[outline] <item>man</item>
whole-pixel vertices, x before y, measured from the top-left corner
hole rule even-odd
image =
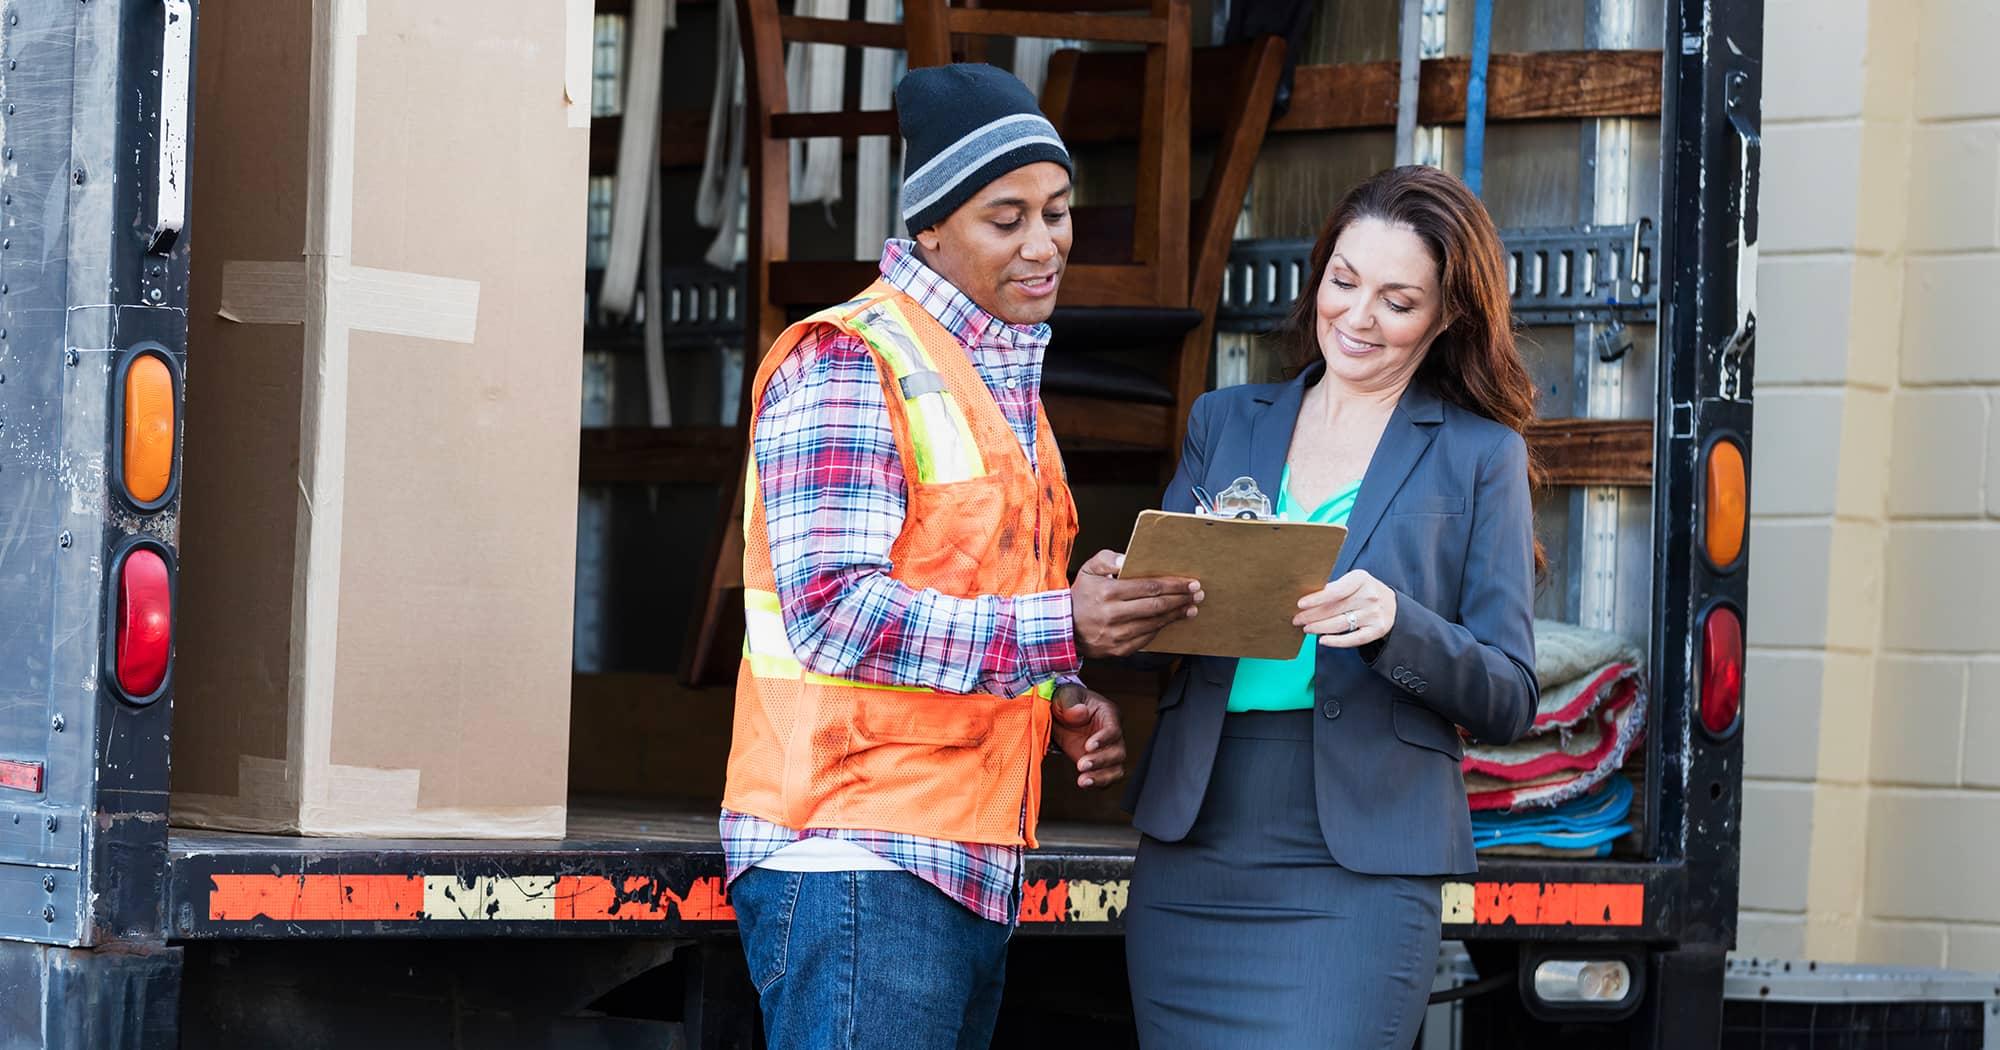
[[[1070,155],[1028,91],[1010,74],[979,64],[911,70],[896,91],[907,156],[902,211],[915,239],[885,245],[880,280],[852,300],[789,328],[762,361],[750,400],[753,459],[746,511],[746,637],[720,830],[746,954],[773,1050],[845,1047],[946,1049],[987,1047],[1001,998],[1006,945],[1017,917],[1023,847],[1034,845],[1042,758],[1052,739],[1077,765],[1080,786],[1102,789],[1123,775],[1124,749],[1116,708],[1076,680],[1080,657],[1132,653],[1172,620],[1194,614],[1200,588],[1192,581],[1117,581],[1115,557],[1101,552],[1072,583],[1066,578],[1076,513],[1039,399],[1040,364],[1069,246]]]

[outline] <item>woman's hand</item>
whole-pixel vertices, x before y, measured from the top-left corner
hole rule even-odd
[[[1299,600],[1299,613],[1292,622],[1317,638],[1318,644],[1336,648],[1355,648],[1384,638],[1394,626],[1397,605],[1396,592],[1364,570],[1355,569]]]

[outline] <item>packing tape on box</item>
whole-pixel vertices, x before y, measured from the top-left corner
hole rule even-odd
[[[345,265],[343,260],[328,260],[324,279],[331,322],[358,330],[462,343],[474,343],[480,292],[478,281]],[[313,297],[306,262],[225,261],[219,315],[228,320],[248,324],[305,324]]]
[[[564,88],[568,126],[572,128],[587,127],[591,124],[594,69],[595,0],[566,0],[565,17]]]

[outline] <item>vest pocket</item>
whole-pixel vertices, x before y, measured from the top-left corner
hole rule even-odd
[[[918,744],[942,747],[977,747],[985,741],[991,730],[995,716],[993,704],[1001,702],[969,697],[941,697],[935,694],[892,691],[857,690],[854,708],[854,727],[856,740],[870,744]]]
[[[1015,558],[1025,561],[1031,557],[1034,537],[1021,531],[1016,510],[1007,505],[1007,490],[999,475],[988,476],[945,484],[912,484],[902,532],[894,551],[898,578],[920,580],[944,593],[966,598],[993,591],[986,580]]]

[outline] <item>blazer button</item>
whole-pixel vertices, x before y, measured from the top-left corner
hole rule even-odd
[[[1327,719],[1337,719],[1341,713],[1341,703],[1336,699],[1329,699],[1322,706],[1322,712]]]

